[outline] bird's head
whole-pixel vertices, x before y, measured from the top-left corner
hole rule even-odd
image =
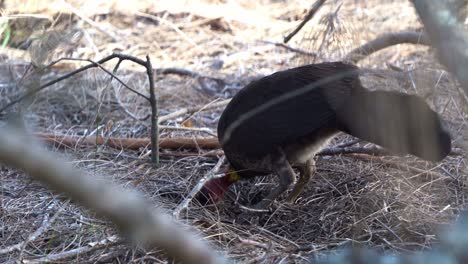
[[[239,174],[231,167],[229,167],[226,172],[224,176],[210,180],[205,184],[195,198],[198,201],[203,205],[216,204],[220,202],[223,198],[225,193],[228,189],[230,185],[236,182],[241,178]]]

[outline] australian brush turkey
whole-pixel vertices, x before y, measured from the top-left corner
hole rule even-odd
[[[276,198],[288,189],[295,179],[293,167],[299,170],[299,177],[287,200],[293,202],[298,196],[315,171],[314,156],[340,131],[379,145],[396,154],[411,154],[428,161],[440,161],[451,151],[451,140],[450,135],[443,125],[440,117],[419,97],[398,92],[380,91],[370,91],[363,87],[359,78],[359,70],[356,66],[341,62],[330,62],[304,66],[275,73],[251,83],[237,93],[221,115],[218,126],[218,138],[231,167],[225,176],[206,183],[196,198],[203,204],[218,202],[231,184],[242,178],[268,174],[272,172],[279,176],[279,185],[254,207],[265,208]]]

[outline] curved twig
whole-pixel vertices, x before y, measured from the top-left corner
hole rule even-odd
[[[373,53],[386,48],[394,45],[406,43],[413,44],[430,45],[427,35],[422,32],[406,31],[401,31],[403,32],[388,33],[381,35],[376,38],[357,48],[353,50],[346,56],[345,60],[355,63],[359,62],[361,60],[367,56]]]

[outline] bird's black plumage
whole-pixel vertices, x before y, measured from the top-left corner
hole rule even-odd
[[[273,171],[280,176],[280,185],[267,198],[271,200],[286,190],[293,180],[292,166],[297,166],[306,176],[297,183],[293,191],[294,198],[300,193],[305,183],[314,171],[313,156],[335,135],[341,131],[379,145],[397,154],[411,154],[430,161],[440,161],[450,152],[451,144],[450,135],[444,127],[439,116],[420,97],[397,92],[369,91],[362,86],[359,77],[359,69],[355,66],[341,61],[309,65],[278,72],[251,83],[238,92],[223,112],[218,125],[218,137],[228,160],[241,176],[253,176]],[[268,202],[260,204],[264,207]]]

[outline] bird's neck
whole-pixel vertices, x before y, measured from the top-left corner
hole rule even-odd
[[[228,190],[229,186],[233,184],[237,180],[233,180],[233,179],[229,173],[227,173],[222,177],[211,180],[208,184],[207,182],[207,187],[213,189],[211,190],[215,190],[221,195]]]
[[[240,175],[232,168],[229,168],[229,169],[225,174],[224,176],[216,179],[214,179],[210,182],[216,185],[220,188],[225,192],[229,187],[231,185],[241,179]]]
[[[238,175],[233,169],[229,169],[224,176],[219,178],[213,179],[206,183],[200,191],[200,195],[199,195],[198,199],[202,204],[213,203],[218,203],[222,199],[224,195],[232,184],[240,179],[239,173]]]

